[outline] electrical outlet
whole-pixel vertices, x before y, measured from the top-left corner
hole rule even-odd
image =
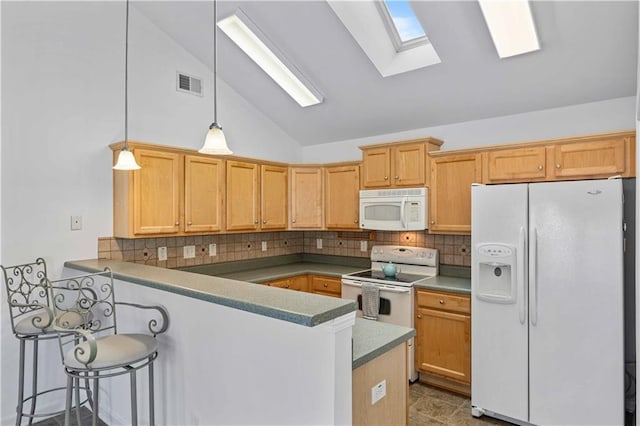
[[[189,245],[191,246],[184,246],[183,249],[183,256],[185,259],[190,258],[194,258],[195,256],[195,246],[193,245]]]
[[[322,240],[323,239],[320,238],[316,239],[316,245],[317,249],[322,249],[323,245]]]
[[[216,243],[213,243],[209,244],[209,256],[212,257],[216,256],[217,254],[217,247]]]
[[[371,388],[371,404],[373,405],[376,403],[386,395],[386,380],[383,380],[383,381],[379,383],[375,386]]]
[[[267,251],[267,241],[262,241],[261,244],[261,248],[263,252],[266,251]]]
[[[82,216],[71,216],[71,230],[81,230],[82,228]]]
[[[158,247],[157,250],[157,256],[159,261],[166,261],[167,259],[167,247]]]
[[[366,240],[362,240],[360,243],[360,251],[363,252],[367,252],[368,246],[368,245]]]

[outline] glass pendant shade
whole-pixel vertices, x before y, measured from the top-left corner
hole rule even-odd
[[[138,165],[132,152],[127,149],[129,148],[123,148],[119,153],[117,162],[115,166],[113,166],[113,170],[137,170],[142,168]]]
[[[214,122],[210,127],[208,132],[203,146],[198,152],[206,154],[215,155],[229,155],[234,153],[228,148],[224,134],[221,127],[216,123]]]

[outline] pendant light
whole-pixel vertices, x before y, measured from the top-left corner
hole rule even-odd
[[[141,168],[137,163],[133,154],[128,147],[128,41],[129,19],[129,0],[126,0],[126,19],[125,42],[125,103],[124,107],[125,113],[124,127],[125,127],[124,147],[119,153],[117,162],[113,169],[116,170],[137,170]]]
[[[220,125],[217,122],[217,39],[216,35],[217,31],[217,7],[216,0],[213,1],[214,7],[214,70],[213,81],[214,113],[214,121],[210,126],[203,146],[199,151],[200,153],[216,155],[227,155],[232,154],[232,151],[228,148],[225,136]]]

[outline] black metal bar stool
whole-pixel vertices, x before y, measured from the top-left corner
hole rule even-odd
[[[36,413],[37,400],[38,396],[51,392],[67,389],[64,386],[38,391],[38,347],[40,341],[58,338],[57,334],[50,325],[51,321],[47,309],[50,304],[50,293],[46,283],[47,275],[46,261],[38,257],[35,262],[11,266],[0,266],[6,288],[12,330],[20,344],[19,366],[18,373],[18,403],[16,409],[16,425],[21,425],[23,417],[27,417],[29,426],[33,423],[33,419],[37,417],[47,417],[62,413],[63,409],[56,412]],[[32,342],[32,365],[31,392],[30,396],[25,397],[25,376],[26,346],[27,342]],[[25,413],[25,404],[29,404],[29,410]]]
[[[136,371],[145,367],[149,367],[149,424],[154,426],[154,394],[153,363],[158,355],[158,344],[155,336],[167,330],[169,323],[168,314],[162,306],[148,306],[115,301],[112,272],[107,268],[104,272],[83,275],[49,282],[53,311],[49,314],[56,317],[52,326],[58,333],[62,360],[67,376],[65,426],[70,424],[72,399],[75,393],[76,405],[80,406],[78,386],[79,379],[89,376],[93,382],[93,426],[97,425],[99,410],[99,379],[128,374],[130,378],[131,396],[131,425],[137,425],[137,397]],[[147,325],[149,333],[118,333],[118,325],[115,308],[123,306],[154,310],[154,315]],[[79,344],[75,338],[82,339]]]

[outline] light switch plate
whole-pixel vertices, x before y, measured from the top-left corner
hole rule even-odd
[[[157,256],[159,261],[166,261],[167,259],[167,247],[158,247],[157,252]]]
[[[321,238],[317,238],[319,239],[316,239],[316,245],[317,249],[322,249],[323,243]]]
[[[190,258],[194,258],[195,256],[195,246],[193,245],[189,245],[191,246],[184,246],[183,249],[183,256],[185,259]]]
[[[71,216],[71,230],[81,230],[82,228],[82,216]]]
[[[383,381],[379,383],[375,386],[371,388],[371,404],[373,405],[376,403],[386,395],[386,380],[383,380]]]
[[[216,256],[217,254],[217,247],[216,243],[210,243],[209,246],[209,256],[212,257]]]

